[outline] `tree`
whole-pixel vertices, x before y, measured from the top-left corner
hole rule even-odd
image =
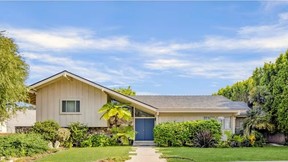
[[[27,88],[24,83],[28,75],[28,66],[18,52],[18,48],[12,39],[7,37],[0,33],[0,123],[4,121],[14,114],[18,108],[17,103],[22,101],[26,101],[27,97],[27,92],[28,94]]]
[[[275,125],[271,123],[268,115],[259,107],[258,108],[254,108],[250,110],[247,112],[247,116],[244,121],[244,134],[248,136],[250,135],[250,134],[253,130],[265,132],[273,132],[275,129]]]
[[[113,90],[122,94],[129,96],[135,96],[136,94],[136,92],[132,90],[130,86],[126,87],[128,88],[121,88],[123,87],[118,88],[114,88]]]
[[[261,108],[261,111],[265,112],[265,121],[262,120],[262,115],[260,120],[257,115],[252,116],[258,121],[262,121],[265,126],[269,123],[275,125],[276,131],[288,133],[288,87],[287,89],[288,81],[288,50],[286,53],[279,56],[274,63],[270,62],[268,63],[264,63],[263,67],[256,68],[253,73],[248,79],[241,82],[236,83],[231,86],[224,88],[219,89],[216,95],[222,95],[232,100],[238,100],[247,102],[252,109],[256,109]],[[253,123],[259,123],[255,122]]]

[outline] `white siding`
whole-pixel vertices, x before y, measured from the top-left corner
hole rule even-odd
[[[75,122],[80,121],[78,122],[86,124],[90,127],[107,127],[107,122],[102,119],[100,121],[101,114],[98,113],[98,111],[107,101],[107,95],[99,89],[96,88],[72,78],[68,79],[64,77],[60,79],[37,90],[36,101],[37,117],[37,121],[54,120],[58,122],[62,127],[67,127],[71,122]],[[80,113],[76,114],[65,114],[61,112],[61,100],[72,100],[80,100]]]
[[[15,127],[18,126],[33,126],[36,121],[36,111],[34,110],[28,110],[24,111],[19,111],[13,116],[8,120],[6,122],[6,128],[7,133],[15,133]]]

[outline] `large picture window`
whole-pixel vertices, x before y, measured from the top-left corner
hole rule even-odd
[[[62,100],[62,111],[63,113],[70,112],[80,112],[80,101],[78,100]]]

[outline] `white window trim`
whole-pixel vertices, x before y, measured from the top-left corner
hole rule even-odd
[[[82,103],[80,99],[61,99],[60,102],[60,106],[59,110],[61,115],[81,115],[82,113]],[[62,112],[62,101],[80,101],[80,112]]]

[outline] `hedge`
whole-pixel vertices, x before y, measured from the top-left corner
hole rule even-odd
[[[220,140],[221,136],[221,126],[219,122],[215,120],[198,120],[196,121],[174,122],[168,122],[159,124],[155,126],[154,131],[154,142],[159,146],[194,146],[194,141],[196,136],[200,133],[205,131],[209,131],[216,142],[217,144]]]
[[[48,150],[48,142],[44,140],[42,136],[38,134],[12,134],[14,135],[4,136],[0,137],[0,157],[15,157],[30,156],[38,153],[42,153]]]

